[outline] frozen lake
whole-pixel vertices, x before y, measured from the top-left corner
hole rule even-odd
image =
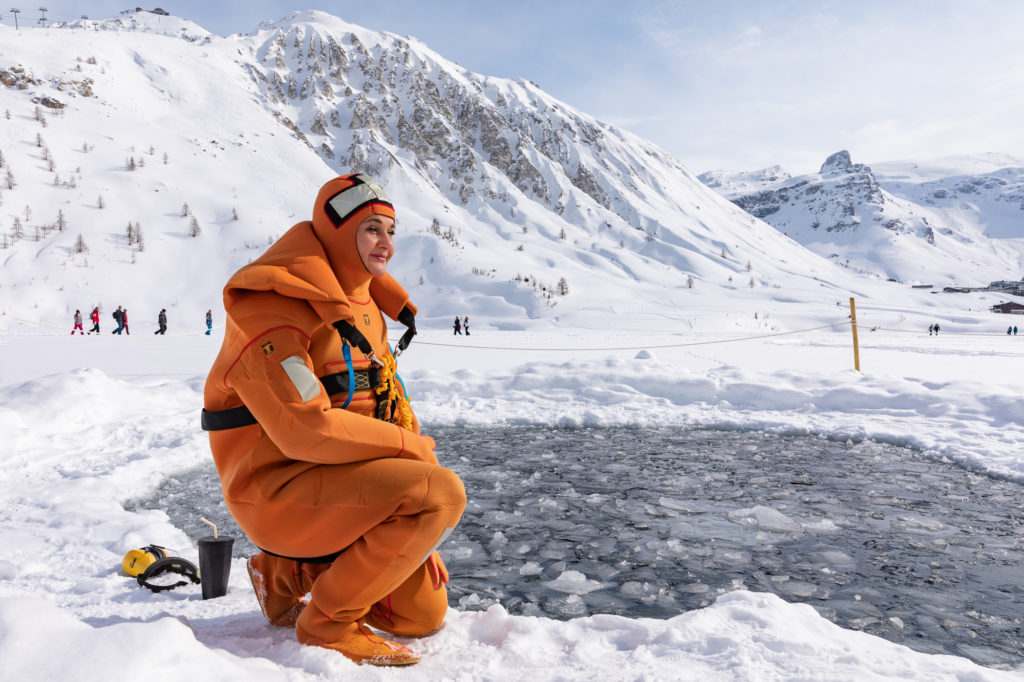
[[[814,436],[775,436],[753,431],[577,429],[519,426],[495,428],[428,427],[437,442],[439,458],[465,480],[469,503],[461,524],[441,550],[454,578],[449,588],[452,604],[463,610],[483,609],[498,601],[512,613],[565,618],[600,613],[663,618],[710,604],[720,594],[738,587],[773,592],[792,602],[804,602],[844,628],[863,630],[924,652],[958,654],[988,666],[1024,664],[1024,574],[1024,486],[974,473],[907,448],[874,442],[837,442]],[[193,536],[205,534],[196,524],[197,510],[236,538],[235,555],[244,556],[254,550],[227,515],[212,464],[169,481],[154,494],[125,506],[165,509],[175,524]]]

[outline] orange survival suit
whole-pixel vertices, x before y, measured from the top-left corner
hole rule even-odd
[[[414,309],[404,289],[387,274],[373,278],[356,250],[356,227],[374,212],[394,219],[394,210],[379,184],[362,174],[329,180],[318,193],[311,222],[297,223],[259,258],[232,275],[223,293],[227,321],[223,345],[205,384],[203,417],[228,508],[246,535],[263,551],[249,558],[249,571],[263,612],[274,625],[294,625],[300,642],[337,649],[354,660],[398,664],[417,661],[405,647],[373,636],[362,623],[399,635],[424,635],[440,627],[447,609],[447,573],[436,550],[458,522],[465,506],[465,491],[457,475],[437,463],[431,438],[423,436],[395,373],[382,312],[414,328]]]

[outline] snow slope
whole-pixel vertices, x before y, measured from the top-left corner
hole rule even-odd
[[[396,263],[421,311],[421,325],[446,325],[454,310],[514,324],[563,318],[596,305],[626,310],[639,295],[683,308],[704,288],[731,291],[734,300],[763,299],[770,288],[851,288],[857,280],[717,196],[662,150],[553,99],[530,83],[475,75],[444,59],[416,40],[366,30],[321,12],[297,12],[243,36],[215,37],[186,22],[153,15],[21,30],[0,27],[0,112],[10,115],[0,132],[0,150],[15,187],[0,186],[0,287],[13,291],[0,312],[49,324],[101,304],[106,319],[117,304],[129,308],[136,323],[167,307],[170,320],[196,325],[209,308],[215,308],[226,277],[294,223],[307,218],[316,189],[334,174],[357,169],[380,177],[398,205],[402,244]],[[585,293],[610,280],[617,283],[599,303]],[[129,224],[143,236],[141,244],[127,234]],[[76,253],[79,235],[89,251]]]

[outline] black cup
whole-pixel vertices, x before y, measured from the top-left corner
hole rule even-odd
[[[198,539],[199,566],[203,599],[220,597],[226,595],[232,556],[233,537],[227,536],[209,536]]]

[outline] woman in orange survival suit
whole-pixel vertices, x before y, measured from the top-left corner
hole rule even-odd
[[[415,332],[414,309],[402,287],[385,271],[394,251],[395,212],[381,185],[365,175],[347,175],[330,180],[318,193],[311,222],[297,223],[258,259],[232,275],[223,292],[227,318],[224,342],[205,384],[203,417],[228,508],[244,532],[262,551],[249,558],[249,572],[262,612],[274,626],[295,626],[298,641],[335,650],[356,661],[384,665],[414,664],[420,657],[409,648],[373,634],[366,625],[400,636],[421,636],[440,628],[447,608],[447,573],[436,549],[458,523],[465,506],[465,489],[456,474],[438,464],[430,437],[422,436],[396,373],[383,313],[409,327],[398,346],[400,352]]]

